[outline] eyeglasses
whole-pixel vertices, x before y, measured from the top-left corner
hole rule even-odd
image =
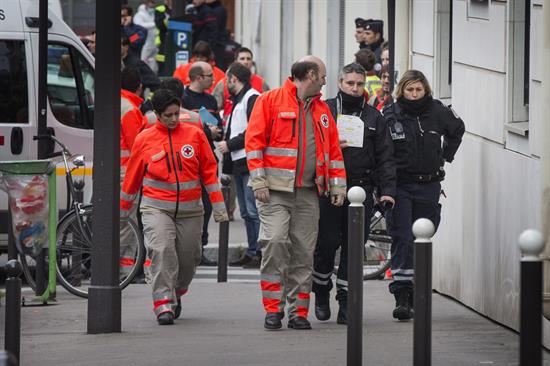
[[[207,77],[213,77],[213,74],[203,74],[200,76]]]

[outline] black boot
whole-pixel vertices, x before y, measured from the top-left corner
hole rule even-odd
[[[305,318],[300,316],[297,316],[289,320],[288,324],[288,328],[299,330],[307,330],[311,329],[311,325],[309,321]]]
[[[337,324],[347,324],[348,316],[348,312],[347,303],[343,302],[339,302],[339,310],[337,316]]]
[[[267,313],[265,317],[264,326],[265,330],[276,330],[281,328],[282,324],[281,320],[284,316],[284,312],[279,312],[277,313]]]
[[[161,313],[157,318],[158,324],[161,325],[170,325],[174,324],[174,316],[172,312],[168,311],[168,312]]]
[[[315,293],[315,314],[317,319],[323,321],[329,320],[331,315],[330,306],[330,293]]]
[[[177,305],[174,310],[174,319],[178,319],[180,317],[182,308],[181,303],[181,298],[178,298],[177,301]]]
[[[396,301],[396,306],[393,312],[393,317],[399,320],[408,320],[412,318],[414,313],[411,308],[409,297],[409,291],[406,289],[398,289],[394,294]]]

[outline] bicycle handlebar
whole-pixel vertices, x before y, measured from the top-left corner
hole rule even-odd
[[[43,134],[39,135],[33,136],[33,140],[49,140],[53,141],[59,145],[63,151],[61,154],[59,152],[50,154],[50,157],[60,156],[63,152],[64,153],[69,156],[71,156],[72,155],[67,147],[53,135],[47,134]]]

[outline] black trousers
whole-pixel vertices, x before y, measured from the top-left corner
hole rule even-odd
[[[347,301],[348,283],[348,262],[347,253],[348,243],[348,207],[350,202],[346,200],[344,205],[340,207],[335,206],[330,203],[330,199],[324,197],[320,199],[320,208],[319,231],[314,257],[313,288],[313,292],[318,296],[328,296],[330,291],[333,287],[333,283],[331,278],[335,263],[335,255],[338,248],[341,248],[336,284],[337,291],[336,296],[336,300],[341,303]],[[370,229],[370,222],[373,204],[372,187],[363,187],[367,193],[367,197],[364,203],[365,209],[365,241],[367,240]]]
[[[420,183],[414,183],[402,183],[397,185],[396,206],[386,214],[386,219],[388,234],[392,237],[391,256],[391,268],[394,281],[390,283],[389,287],[390,293],[395,293],[404,288],[409,291],[413,291],[414,267],[414,236],[412,232],[412,226],[415,221],[420,218],[426,218],[432,221],[437,231],[440,222],[441,206],[439,203],[439,198],[441,190],[441,186],[439,182]]]

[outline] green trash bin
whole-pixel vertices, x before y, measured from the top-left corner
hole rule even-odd
[[[57,213],[55,164],[49,160],[33,160],[29,161],[0,161],[0,188],[8,193],[9,201],[9,208],[11,212],[13,233],[18,252],[35,257],[47,246],[49,259],[48,274],[48,284],[44,293],[39,295],[39,300],[45,301],[55,298],[56,286],[56,233]]]

